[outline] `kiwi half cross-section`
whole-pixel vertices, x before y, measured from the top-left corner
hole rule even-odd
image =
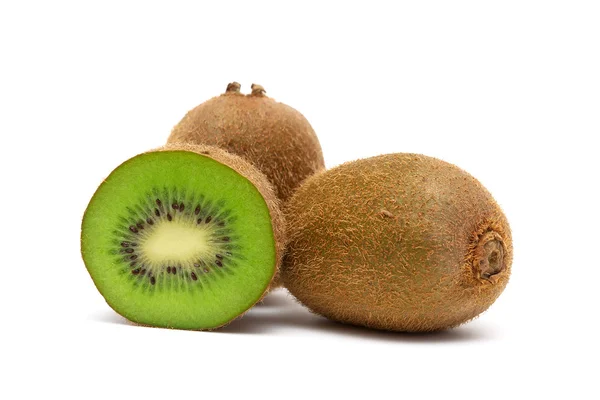
[[[265,294],[279,267],[285,242],[284,224],[274,191],[264,175],[242,159],[217,148],[191,145],[169,145],[162,148],[135,156],[116,168],[100,186],[89,203],[83,219],[81,242],[83,260],[97,288],[114,310],[129,320],[144,325],[194,330],[212,329],[226,324],[245,312]]]

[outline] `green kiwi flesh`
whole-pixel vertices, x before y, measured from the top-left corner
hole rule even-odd
[[[199,152],[169,149],[141,154],[130,159],[115,169],[96,191],[87,208],[82,223],[81,245],[84,262],[97,288],[111,307],[129,320],[145,325],[184,329],[211,329],[224,325],[247,310],[263,296],[276,272],[280,256],[270,208],[258,187],[232,167]],[[244,163],[236,157],[233,161]]]

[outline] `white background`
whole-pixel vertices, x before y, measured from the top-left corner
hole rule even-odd
[[[0,398],[287,398],[538,398],[598,398],[598,307],[600,220],[598,213],[600,106],[600,10],[598,1],[515,1],[313,2],[235,3],[216,1],[156,6],[149,2],[2,2],[0,6],[1,265]],[[253,82],[262,84],[271,96],[302,111],[319,135],[328,167],[357,158],[392,152],[420,152],[452,162],[474,174],[494,195],[509,217],[514,232],[515,254],[512,280],[499,300],[478,319],[455,330],[431,335],[392,334],[339,325],[308,313],[281,291],[221,332],[190,332],[138,327],[127,323],[107,306],[90,280],[79,254],[80,220],[97,185],[120,163],[138,153],[163,144],[172,126],[193,106],[221,92],[232,79],[241,82],[246,93]]]

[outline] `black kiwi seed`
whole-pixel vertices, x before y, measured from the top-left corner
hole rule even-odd
[[[155,285],[156,281],[155,277],[153,275],[150,279],[150,283],[153,285]]]
[[[134,251],[134,249],[130,248],[124,250],[126,251],[124,252],[129,253],[133,253]]]
[[[216,254],[215,256],[216,258],[221,260],[223,259],[223,255],[219,254]]]
[[[136,255],[132,255],[128,258],[131,260],[135,260],[139,257]]]
[[[154,222],[149,216],[146,221],[149,225],[153,225],[154,223]]]
[[[202,223],[202,219],[200,217],[197,221],[197,224],[201,224]]]
[[[229,242],[230,240],[230,238],[226,236],[227,237],[223,237],[222,240],[225,242]]]
[[[168,221],[172,221],[172,217],[170,213],[167,213],[167,217]]]
[[[134,226],[133,225],[129,227],[129,230],[134,233],[138,233],[138,229]]]
[[[121,246],[124,247],[129,247],[130,243],[125,241],[123,241],[122,243],[121,241]]]
[[[197,206],[195,209],[194,213],[196,214],[194,215],[199,215],[199,214],[201,210],[200,206]]]
[[[193,272],[191,272],[191,277],[195,282],[197,279],[197,277],[195,273]]]
[[[160,217],[160,213],[158,209],[153,210],[155,211],[155,215],[158,217]]]
[[[138,229],[142,230],[143,228],[144,230],[143,222],[141,221],[139,221],[136,225]]]
[[[203,270],[205,273],[209,273],[209,269],[205,267]]]
[[[162,207],[162,202],[158,199],[156,199],[156,204],[160,207]]]
[[[215,259],[215,264],[220,267],[224,266],[223,265],[221,261],[217,259],[216,261]]]
[[[171,272],[171,268],[169,265],[167,268],[167,273],[170,273]]]
[[[138,275],[140,273],[140,269],[138,268],[136,269],[135,269],[131,271],[133,275]]]
[[[175,202],[175,203],[172,204],[172,208],[175,210],[179,209],[179,204]]]
[[[210,222],[212,219],[211,215],[210,217],[209,215],[206,219],[206,222],[207,224],[210,223]]]
[[[182,213],[183,212],[185,207],[184,204],[185,203],[180,203],[179,205],[179,209]]]

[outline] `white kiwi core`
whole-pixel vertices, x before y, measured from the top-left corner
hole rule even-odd
[[[193,224],[171,223],[162,223],[157,225],[153,231],[140,244],[141,250],[147,259],[156,264],[163,264],[176,261],[186,261],[191,259],[202,258],[213,252],[214,246],[211,242],[211,233],[208,229]]]

